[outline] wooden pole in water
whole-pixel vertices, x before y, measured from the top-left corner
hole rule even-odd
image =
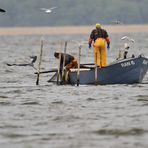
[[[38,71],[37,76],[36,85],[39,85],[39,82],[40,70],[42,58],[43,48],[43,40],[41,40],[41,45],[40,52],[40,56],[38,66]]]
[[[64,69],[65,65],[66,54],[67,46],[67,41],[65,41],[64,52],[63,64],[62,71],[62,81],[66,80],[64,79],[65,75]]]
[[[95,52],[95,59],[96,57],[95,64],[95,84],[97,85],[98,78],[97,75],[97,52]]]
[[[62,41],[61,44],[61,48],[59,54],[59,61],[58,66],[57,79],[57,86],[59,83],[60,76],[61,74],[60,75],[61,69],[61,60],[62,54],[61,53],[62,45]]]
[[[60,75],[60,71],[61,67],[60,69],[61,63],[61,51],[59,54],[59,62],[58,67],[57,80],[57,84],[59,84]]]
[[[79,45],[78,54],[78,64],[77,77],[77,86],[79,86],[80,78],[80,59],[81,49],[81,45]]]

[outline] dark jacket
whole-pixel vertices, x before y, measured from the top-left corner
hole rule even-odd
[[[95,41],[97,38],[102,38],[107,39],[108,38],[108,34],[107,31],[101,28],[97,28],[99,29],[93,29],[90,35],[90,39]]]
[[[74,57],[68,54],[65,54],[65,65],[64,66],[65,66],[70,63],[74,60]],[[64,54],[65,53],[61,53],[61,58],[60,65],[60,69],[62,69],[63,68]]]

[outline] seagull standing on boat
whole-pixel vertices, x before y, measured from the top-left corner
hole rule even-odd
[[[49,8],[48,9],[46,8],[39,8],[42,10],[46,13],[49,13],[54,12],[52,11],[58,7],[53,7]]]
[[[127,36],[125,36],[120,39],[122,40],[126,40],[133,43],[135,42],[135,40]]]

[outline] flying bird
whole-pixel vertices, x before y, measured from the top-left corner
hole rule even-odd
[[[116,20],[111,22],[113,24],[119,24],[117,25],[121,24],[120,25],[124,23],[118,20]]]
[[[39,8],[42,10],[46,13],[50,13],[54,10],[52,9],[56,9],[58,7],[53,7],[49,8],[48,9],[46,8]]]
[[[1,8],[0,7],[0,12],[5,13],[7,11],[5,10]]]

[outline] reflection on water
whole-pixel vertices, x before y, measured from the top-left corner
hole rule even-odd
[[[77,148],[81,147],[88,148],[92,147],[97,148],[99,147],[104,148],[108,147],[113,148],[147,148],[148,146],[148,97],[148,73],[146,76],[142,84],[126,85],[87,86],[58,86],[54,84],[47,83],[52,74],[45,74],[40,76],[40,86],[35,85],[36,80],[35,69],[29,66],[24,67],[14,66],[7,66],[6,63],[22,63],[30,61],[29,55],[39,55],[40,47],[40,42],[41,36],[0,36],[0,42],[1,51],[0,58],[1,65],[0,72],[1,72],[0,79],[0,147],[7,148],[13,147],[18,148],[46,147],[57,148]],[[44,36],[45,41],[44,42],[42,70],[47,70],[53,67],[57,67],[58,60],[57,62],[53,56],[54,51],[59,50],[60,46],[59,41],[64,40],[84,40],[87,38],[82,35],[74,36]],[[132,34],[132,38],[134,38],[136,42],[134,49],[131,49],[130,52],[136,55],[143,52],[148,58],[148,52],[146,44],[147,40],[147,34],[140,34],[139,39],[136,34]],[[116,57],[118,50],[123,44],[119,39],[125,34],[111,34],[112,41],[111,48],[108,52],[108,63],[113,62]],[[81,62],[93,62],[93,52],[85,45],[82,50]],[[69,44],[68,47],[68,52],[77,56],[77,45]],[[38,60],[35,67],[37,67]],[[141,40],[142,37],[145,40]]]

